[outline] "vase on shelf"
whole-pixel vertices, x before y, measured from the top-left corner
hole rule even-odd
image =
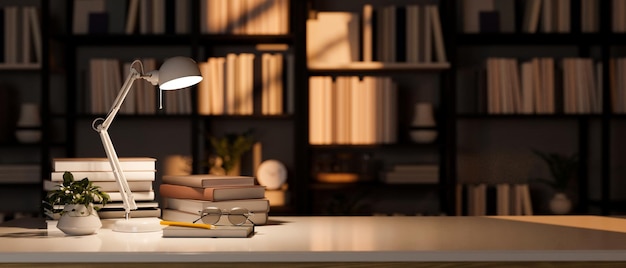
[[[437,133],[436,126],[432,104],[428,102],[419,102],[415,104],[413,119],[411,123],[411,127],[410,134],[411,140],[416,143],[431,143],[435,141],[437,137]]]
[[[558,215],[562,215],[570,213],[572,208],[572,202],[571,200],[565,193],[561,192],[556,192],[550,201],[550,208],[551,212]]]
[[[23,103],[20,107],[20,111],[15,134],[18,141],[24,143],[35,143],[41,141],[42,134],[40,129],[41,125],[41,120],[39,106],[34,103]]]

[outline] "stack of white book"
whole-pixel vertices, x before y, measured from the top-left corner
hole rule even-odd
[[[394,184],[400,184],[405,183],[409,184],[414,183],[422,183],[427,184],[434,183],[438,183],[439,179],[439,166],[432,164],[403,164],[399,165],[395,165],[392,170],[384,174],[383,179],[384,182]]]
[[[121,194],[107,158],[54,158],[52,165],[53,170],[51,173],[50,180],[44,180],[44,189],[48,191],[53,190],[63,183],[63,175],[66,171],[71,172],[75,180],[80,180],[87,177],[95,186],[99,186],[101,190],[109,194],[111,200],[97,212],[100,218],[124,218],[124,209]],[[155,200],[155,195],[153,187],[153,183],[155,179],[156,165],[156,159],[145,157],[138,157],[134,158],[119,158],[122,170],[128,182],[129,187],[137,204],[138,209],[131,211],[130,217],[159,217],[161,213],[158,203]]]
[[[265,187],[260,185],[255,185],[255,178],[250,176],[224,176],[205,174],[197,174],[193,175],[164,175],[159,189],[163,205],[162,220],[173,221],[192,222],[200,218],[200,214],[202,210],[208,207],[216,207],[223,211],[227,212],[236,207],[245,208],[250,212],[249,219],[256,225],[262,225],[267,224],[268,214],[270,207],[269,201],[265,196]],[[230,225],[227,216],[222,216],[215,225]]]

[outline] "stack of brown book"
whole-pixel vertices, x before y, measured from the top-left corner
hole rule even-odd
[[[164,175],[159,189],[163,204],[162,216],[162,220],[175,221],[192,222],[200,217],[200,213],[204,208],[211,207],[215,207],[219,208],[223,211],[228,211],[235,207],[239,207],[244,208],[251,212],[249,219],[256,225],[262,225],[267,222],[269,207],[269,202],[265,197],[265,187],[260,185],[256,185],[254,177],[248,176],[223,176],[204,174],[198,174],[194,175]],[[223,216],[216,225],[230,225],[227,218]]]
[[[98,212],[99,218],[123,218],[125,213],[122,201],[122,197],[108,160],[107,158],[53,158],[53,170],[51,173],[50,180],[44,180],[44,189],[48,191],[55,189],[63,182],[63,174],[67,171],[72,173],[75,180],[79,180],[87,178],[111,197],[110,202],[101,208]],[[159,217],[161,213],[158,203],[155,200],[155,194],[153,188],[153,183],[155,179],[156,165],[156,159],[147,157],[123,157],[119,158],[121,167],[137,205],[138,209],[131,211],[130,217]]]

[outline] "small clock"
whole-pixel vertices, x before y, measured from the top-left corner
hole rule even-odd
[[[287,177],[287,172],[286,168],[284,164],[277,160],[266,160],[261,163],[258,168],[257,173],[257,179],[260,185],[266,186],[266,189],[271,190],[279,189],[286,181]]]

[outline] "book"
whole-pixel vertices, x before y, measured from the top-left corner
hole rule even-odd
[[[155,201],[139,201],[135,203],[139,209],[146,208],[155,208],[159,207],[159,203]],[[110,202],[101,208],[104,209],[120,209],[124,207],[124,206],[123,202],[119,201],[115,202]]]
[[[75,180],[79,180],[87,177],[90,181],[115,181],[114,175],[112,171],[71,171],[72,175],[73,175]],[[126,180],[131,181],[155,181],[155,171],[123,171]],[[63,175],[65,171],[55,171],[51,173],[51,180],[63,182]]]
[[[153,181],[147,180],[145,181],[128,181],[128,184],[131,191],[149,191],[153,190]],[[118,185],[116,181],[92,181],[94,186],[99,186],[101,191],[109,192],[110,191],[119,191]],[[44,190],[49,191],[55,190],[58,186],[63,183],[60,181],[44,180],[43,182],[44,186]]]
[[[133,198],[134,196],[135,201],[153,201],[155,197],[155,192],[151,190],[152,191],[136,191],[132,192]],[[106,193],[110,196],[110,201],[113,202],[118,201],[122,201],[122,197],[120,192],[111,191]]]
[[[54,171],[112,171],[110,164],[107,158],[54,158],[52,165]],[[127,171],[156,171],[156,159],[147,157],[121,157],[119,159],[122,170]]]
[[[226,225],[222,226],[214,226],[210,229],[202,228],[189,227],[177,226],[168,226],[163,228],[163,232],[162,237],[205,237],[203,238],[212,237],[219,237],[240,238],[244,238],[249,237],[252,233],[253,235],[254,225],[245,225],[239,226]]]
[[[478,33],[480,29],[479,19],[479,15],[481,11],[494,11],[494,0],[479,1],[471,0],[465,0],[462,2],[463,22],[463,33]]]
[[[269,212],[270,208],[270,203],[268,199],[245,199],[239,200],[217,201],[207,201],[190,199],[170,198],[162,198],[163,208],[173,209],[191,213],[196,213],[207,207],[216,207],[228,210],[237,207],[245,208],[253,212]]]
[[[161,217],[163,220],[174,221],[188,222],[192,222],[200,218],[200,212],[191,213],[174,209],[163,208]],[[251,212],[249,218],[249,220],[253,222],[256,225],[266,225],[268,218],[268,213],[264,212]],[[219,220],[215,225],[231,225],[231,224],[226,216],[222,216]]]
[[[201,174],[195,174],[191,175],[164,175],[161,182],[169,184],[182,185],[194,187],[206,187],[229,186],[245,186],[254,185],[254,177],[250,176],[229,176],[223,175]]]
[[[360,54],[360,34],[359,27],[360,21],[358,13],[342,12],[317,12],[317,19],[310,19],[306,21],[307,32],[307,58],[310,63],[314,63],[318,62],[338,64],[358,61]]]
[[[242,199],[264,198],[265,187],[258,185],[242,186],[212,187],[194,187],[181,185],[167,184],[165,183],[160,185],[160,193],[161,197],[181,198],[188,199],[215,201]]]
[[[152,207],[148,208],[139,208],[136,210],[130,210],[130,218],[136,218],[157,217],[161,217],[161,209],[157,207]],[[125,210],[122,208],[109,208],[105,207],[97,211],[99,217],[102,219],[121,218],[125,218]]]
[[[105,4],[105,0],[82,0],[78,1],[74,1],[73,12],[74,10],[73,16],[72,33],[77,34],[88,34],[89,14],[96,13],[102,13],[106,12]]]

